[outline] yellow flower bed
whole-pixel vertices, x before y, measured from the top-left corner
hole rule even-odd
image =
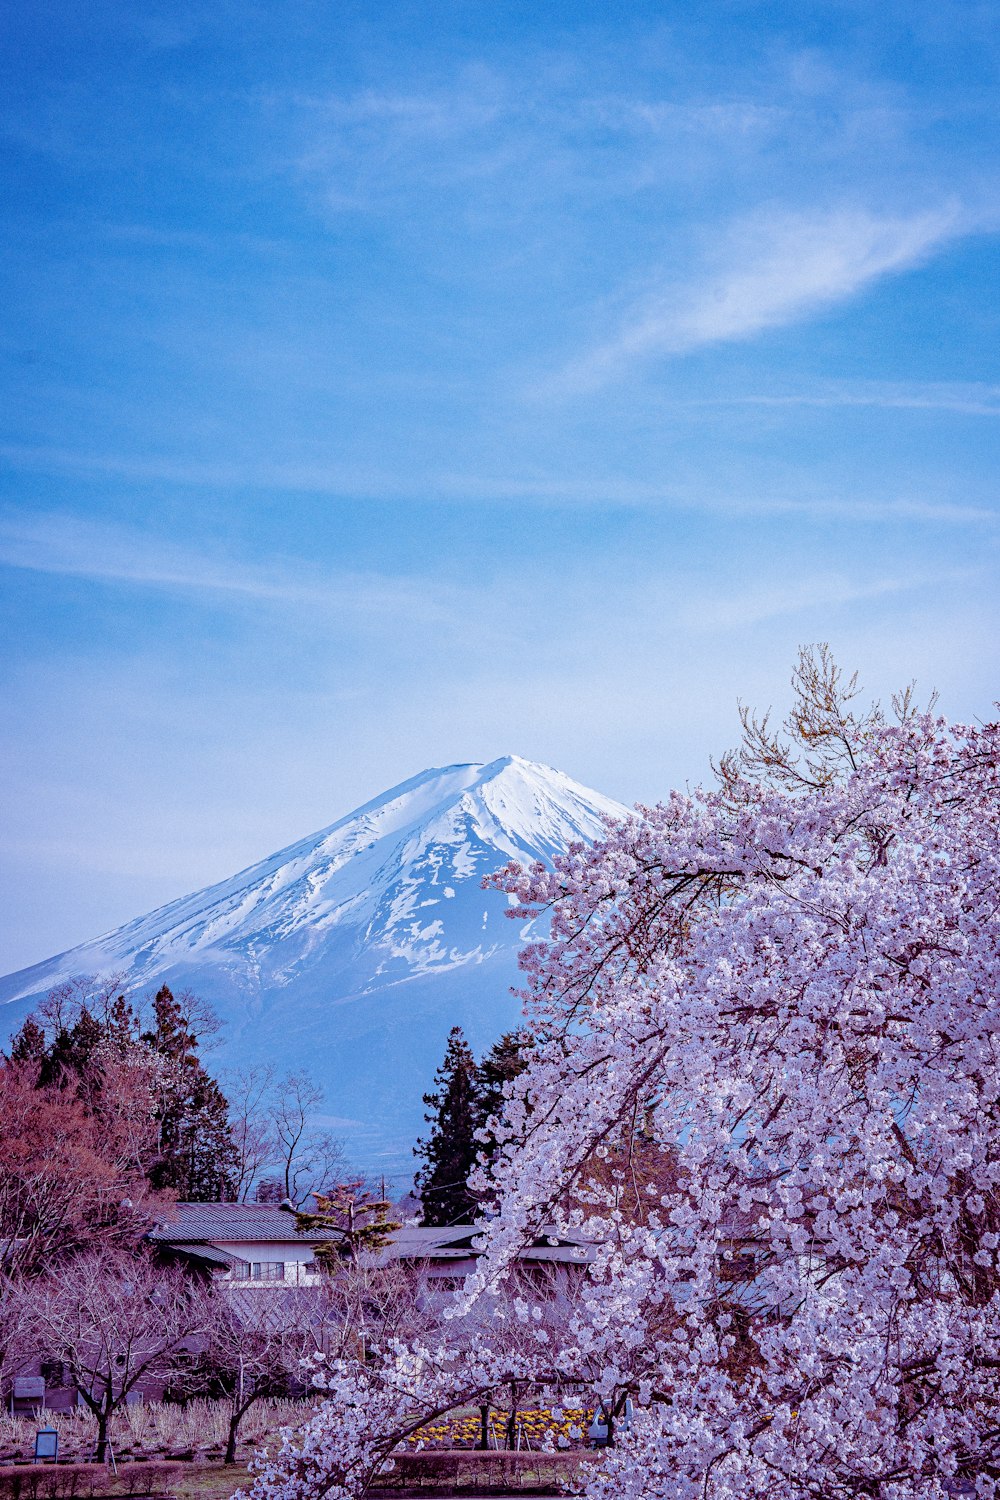
[[[548,1409],[527,1409],[517,1411],[517,1422],[521,1436],[520,1446],[537,1450],[548,1442],[557,1449],[582,1446],[593,1417],[593,1409],[562,1408],[560,1417],[556,1418]],[[412,1449],[432,1446],[450,1448],[476,1448],[481,1440],[481,1423],[478,1415],[465,1415],[429,1424],[407,1438],[407,1446]],[[505,1447],[508,1412],[492,1407],[489,1420],[490,1447]]]

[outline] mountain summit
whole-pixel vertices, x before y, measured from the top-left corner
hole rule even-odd
[[[421,1095],[430,1085],[451,1025],[461,1024],[475,1047],[485,1047],[517,1021],[518,1005],[509,988],[517,982],[516,953],[530,932],[505,918],[505,895],[481,889],[482,877],[512,858],[549,861],[573,842],[599,839],[606,819],[625,816],[628,809],[547,767],[511,755],[491,762],[429,769],[395,787],[337,822],[249,867],[233,877],[139,917],[111,933],[0,980],[0,1004],[10,1003],[8,1032],[54,986],[76,975],[121,975],[128,989],[190,988],[210,1002],[224,1021],[221,1066],[267,1061],[281,1071],[305,1068],[324,1086],[332,1122],[345,1139],[349,1159],[363,1167],[398,1172],[413,1170],[409,1150],[422,1127]]]

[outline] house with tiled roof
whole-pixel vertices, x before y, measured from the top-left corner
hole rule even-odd
[[[148,1239],[169,1257],[186,1261],[195,1268],[225,1277],[227,1281],[243,1283],[259,1282],[285,1286],[308,1284],[320,1273],[314,1258],[314,1247],[330,1237],[319,1233],[298,1231],[294,1210],[272,1204],[214,1203],[179,1202],[171,1206],[170,1213],[149,1232]]]
[[[173,1205],[169,1215],[150,1232],[149,1239],[164,1253],[235,1285],[267,1284],[279,1287],[316,1285],[320,1270],[315,1259],[315,1246],[329,1241],[329,1233],[298,1230],[293,1209],[272,1204],[180,1203]],[[405,1225],[392,1232],[389,1242],[377,1257],[384,1264],[409,1264],[421,1270],[435,1291],[456,1287],[474,1268],[481,1252],[478,1226],[467,1224],[441,1228]],[[583,1238],[561,1233],[537,1236],[519,1257],[525,1270],[543,1280],[556,1267],[582,1267],[592,1258],[592,1249]]]

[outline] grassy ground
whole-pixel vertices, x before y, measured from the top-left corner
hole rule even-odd
[[[103,1465],[85,1464],[25,1465],[0,1467],[0,1500],[156,1500],[227,1500],[250,1485],[250,1476],[244,1465],[225,1466],[218,1462],[175,1462],[120,1465],[116,1475]],[[401,1454],[396,1465],[376,1482],[381,1500],[429,1500],[459,1500],[463,1497],[522,1496],[527,1500],[547,1499],[577,1477],[573,1470],[586,1459],[579,1453],[542,1454],[450,1451]]]
[[[112,1420],[110,1437],[117,1461],[126,1463],[142,1456],[154,1462],[191,1450],[221,1456],[227,1437],[228,1409],[225,1402],[194,1399],[184,1405],[169,1403],[145,1403],[120,1408]],[[0,1463],[31,1460],[37,1427],[44,1424],[54,1426],[59,1436],[59,1458],[85,1462],[93,1455],[96,1432],[93,1416],[83,1407],[66,1412],[45,1411],[14,1417],[0,1409]],[[240,1457],[248,1455],[275,1438],[282,1425],[297,1426],[309,1418],[313,1402],[264,1399],[252,1405],[240,1428]]]
[[[236,1491],[249,1485],[250,1477],[246,1468],[239,1464],[230,1466],[190,1463],[177,1463],[175,1476],[171,1472],[168,1492],[179,1500],[228,1500]]]
[[[140,1465],[120,1464],[116,1473],[104,1465],[71,1463],[0,1466],[0,1500],[141,1500],[148,1496],[171,1496],[175,1500],[226,1500],[250,1482],[246,1467],[237,1465],[226,1467],[220,1463],[148,1462]]]
[[[105,1472],[100,1482],[86,1471],[75,1499],[105,1494],[118,1500],[145,1494],[168,1494],[176,1500],[226,1500],[251,1483],[245,1462],[262,1447],[273,1447],[282,1426],[297,1427],[310,1417],[313,1401],[263,1400],[253,1406],[242,1423],[238,1465],[221,1465],[229,1410],[224,1402],[200,1400],[185,1404],[153,1403],[122,1408],[113,1419],[111,1436],[114,1453],[122,1471],[120,1480]],[[549,1474],[538,1469],[539,1449],[556,1449],[554,1471],[569,1450],[581,1458],[591,1410],[576,1406],[549,1410],[528,1407],[517,1413],[516,1445],[522,1459],[533,1459],[531,1476],[518,1473],[516,1461],[495,1476],[480,1471],[487,1454],[471,1454],[481,1440],[479,1408],[462,1409],[414,1434],[403,1447],[401,1470],[416,1460],[414,1472],[397,1473],[385,1493],[399,1500],[411,1481],[430,1499],[435,1490],[455,1496],[470,1486],[484,1496],[496,1478],[505,1490],[548,1488]],[[37,1426],[50,1423],[58,1431],[60,1464],[44,1487],[33,1481],[20,1500],[52,1500],[75,1493],[68,1488],[69,1469],[61,1486],[54,1476],[63,1467],[91,1463],[96,1433],[92,1416],[79,1406],[67,1413],[39,1412],[14,1417],[0,1409],[0,1500],[7,1500],[15,1476],[13,1469],[30,1463]],[[490,1448],[497,1462],[503,1457],[508,1412],[494,1408],[489,1415]],[[459,1462],[464,1452],[475,1468],[467,1474]],[[437,1459],[443,1461],[442,1473],[431,1476]]]

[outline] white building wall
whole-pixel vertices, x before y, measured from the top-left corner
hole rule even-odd
[[[314,1246],[307,1244],[280,1242],[220,1242],[213,1242],[216,1248],[233,1257],[248,1264],[260,1263],[269,1264],[281,1263],[285,1266],[283,1282],[253,1281],[233,1275],[229,1278],[234,1281],[244,1280],[248,1284],[282,1284],[287,1285],[312,1284],[318,1274],[314,1260]]]

